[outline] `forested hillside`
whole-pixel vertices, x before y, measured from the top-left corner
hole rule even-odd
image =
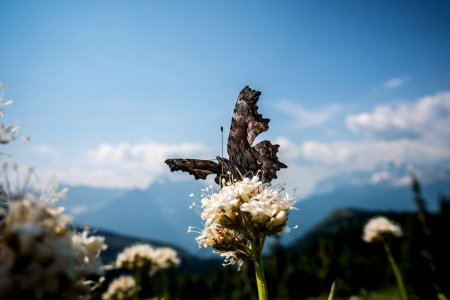
[[[310,297],[326,297],[332,283],[336,281],[335,299],[342,297],[346,299],[354,294],[364,297],[381,291],[382,299],[394,299],[398,298],[395,279],[381,244],[370,244],[363,241],[362,236],[364,225],[373,217],[382,215],[398,223],[403,231],[403,236],[389,241],[394,256],[404,277],[406,287],[411,299],[436,299],[437,290],[449,294],[447,282],[450,278],[450,246],[445,241],[450,231],[450,200],[443,196],[440,200],[440,210],[436,213],[429,214],[421,201],[420,186],[416,183],[412,200],[419,205],[418,211],[406,212],[378,211],[370,211],[348,208],[338,208],[298,240],[285,247],[275,240],[268,246],[270,250],[264,259],[268,288],[271,299],[306,299]],[[146,286],[148,295],[153,294],[161,288],[163,280],[168,280],[172,297],[182,299],[256,299],[253,264],[245,264],[241,271],[237,273],[234,266],[222,267],[220,259],[202,260],[178,249],[182,262],[178,269],[171,270],[170,276],[158,274],[150,278]],[[127,245],[138,241],[101,233],[106,237],[110,250],[105,253],[108,260],[114,259],[115,252]]]

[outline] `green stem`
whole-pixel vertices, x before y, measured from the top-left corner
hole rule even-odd
[[[146,269],[141,267],[142,268],[139,268],[135,269],[134,273],[134,277],[136,282],[136,284],[139,288],[139,292],[137,294],[134,298],[135,299],[139,299],[142,292],[143,294],[145,287],[144,288],[145,281],[145,277],[147,272]]]
[[[254,258],[254,263],[256,278],[257,283],[259,300],[268,300],[268,294],[264,271],[262,263],[262,259],[261,255],[258,255],[258,256]]]
[[[400,291],[401,297],[403,300],[407,300],[408,299],[403,280],[402,276],[396,263],[394,259],[391,251],[389,245],[385,242],[383,240],[383,245],[388,257],[388,259],[394,272],[398,286]]]
[[[167,270],[166,272],[163,272],[163,299],[167,300],[170,299],[169,290],[169,278]]]
[[[333,281],[329,295],[328,300],[332,300],[334,295],[336,281]]]

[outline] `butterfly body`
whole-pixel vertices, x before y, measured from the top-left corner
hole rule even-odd
[[[171,171],[183,171],[195,176],[195,179],[204,179],[211,174],[216,174],[215,182],[220,183],[222,178],[226,180],[235,179],[257,175],[258,174],[263,182],[269,182],[273,179],[277,178],[276,172],[282,168],[288,168],[285,164],[279,161],[277,155],[279,145],[274,145],[269,141],[262,141],[253,146],[252,145],[256,137],[261,133],[268,130],[268,124],[270,120],[262,117],[258,112],[257,102],[261,93],[246,86],[240,93],[237,100],[232,118],[229,136],[227,146],[228,158],[221,157],[217,157],[217,163],[211,160],[191,159],[168,159],[164,162],[169,166]]]

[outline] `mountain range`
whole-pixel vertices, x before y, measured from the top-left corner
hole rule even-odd
[[[199,197],[201,188],[205,187],[204,182],[191,180],[174,182],[166,181],[156,183],[143,190],[102,189],[83,186],[69,187],[66,199],[59,203],[65,207],[68,214],[73,216],[75,224],[103,230],[144,239],[149,239],[182,248],[191,254],[204,257],[212,254],[211,249],[200,249],[195,241],[196,233],[186,233],[189,226],[201,227],[200,210],[195,208],[188,209],[194,200],[188,196],[192,193]],[[297,201],[295,205],[297,210],[291,211],[288,223],[290,227],[299,226],[279,240],[284,244],[290,244],[297,240],[315,225],[337,208],[353,208],[377,211],[411,211],[415,209],[412,192],[409,186],[398,186],[387,184],[372,184],[368,183],[350,184],[336,184],[329,181],[322,184],[328,188],[319,188],[315,193],[303,198],[296,197]],[[422,185],[422,190],[430,212],[437,209],[439,195],[450,195],[450,186],[448,181],[436,181]]]

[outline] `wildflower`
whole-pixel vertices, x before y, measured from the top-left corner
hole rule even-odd
[[[176,266],[180,264],[180,260],[177,255],[177,252],[171,248],[167,247],[159,247],[161,248],[156,248],[155,252],[157,263],[159,267],[159,269],[166,269],[172,267],[172,266]]]
[[[42,195],[25,194],[9,203],[9,212],[4,222],[0,244],[0,294],[3,299],[45,299],[49,298],[72,299],[87,299],[91,288],[87,281],[87,277],[102,275],[102,266],[99,255],[101,250],[106,248],[101,237],[88,237],[87,232],[77,233],[71,228],[71,218],[63,213],[63,208],[47,200],[52,196]]]
[[[210,246],[225,258],[225,264],[237,264],[241,266],[244,259],[252,259],[259,255],[266,237],[271,236],[277,236],[289,231],[286,224],[290,210],[295,209],[293,205],[294,201],[282,188],[272,188],[267,184],[263,184],[257,175],[252,178],[245,178],[241,181],[225,184],[218,192],[207,195],[203,194],[201,201],[203,210],[201,217],[205,224],[204,228],[196,239],[200,247],[206,247]]]
[[[381,242],[384,248],[390,264],[395,276],[399,290],[400,294],[402,300],[407,300],[408,298],[405,287],[402,275],[394,259],[392,252],[388,243],[385,237],[392,236],[399,237],[403,235],[402,231],[399,225],[384,217],[380,216],[371,219],[365,226],[364,229],[363,240],[368,243],[377,242]]]
[[[253,260],[254,265],[259,299],[268,299],[268,294],[261,257],[266,237],[282,235],[291,231],[287,224],[289,212],[294,209],[294,201],[285,191],[283,185],[273,189],[268,183],[263,183],[257,175],[251,178],[244,178],[240,181],[222,182],[220,190],[216,193],[212,192],[208,194],[209,188],[202,189],[201,207],[203,208],[201,218],[204,222],[204,229],[188,228],[188,232],[194,232],[199,233],[196,239],[200,247],[212,247],[220,256],[224,257],[224,265],[237,265],[239,271],[245,259]]]
[[[0,126],[0,144],[7,144],[15,140],[19,135],[20,137],[18,126],[11,125],[9,124],[5,124],[1,123]],[[0,118],[5,116],[5,112],[3,111],[3,107],[9,105],[14,101],[10,100],[4,99],[3,94],[3,90],[5,86],[1,81],[0,84]]]
[[[102,294],[102,300],[119,300],[136,299],[140,289],[135,280],[132,276],[120,276],[112,281],[108,287],[107,291]]]
[[[384,217],[380,216],[381,217],[376,217],[372,219],[365,225],[364,230],[363,240],[369,243],[383,239],[383,237],[391,235],[396,237],[402,236],[402,231],[400,226]]]
[[[126,248],[118,255],[115,266],[125,268],[129,270],[134,270],[143,269],[148,272],[153,273],[159,270],[167,268],[173,266],[178,265],[180,261],[177,256],[177,253],[173,249],[169,248],[154,248],[147,244],[137,244]]]
[[[106,250],[105,238],[101,236],[88,236],[88,230],[85,230],[80,233],[72,234],[72,245],[78,255],[77,258],[79,264],[85,264],[85,272],[88,274],[93,274],[97,273],[102,267],[102,263],[98,258],[101,251]]]
[[[154,248],[149,245],[145,244],[138,244],[125,248],[118,256],[116,260],[116,266],[132,270],[143,268],[150,270],[153,266]]]

